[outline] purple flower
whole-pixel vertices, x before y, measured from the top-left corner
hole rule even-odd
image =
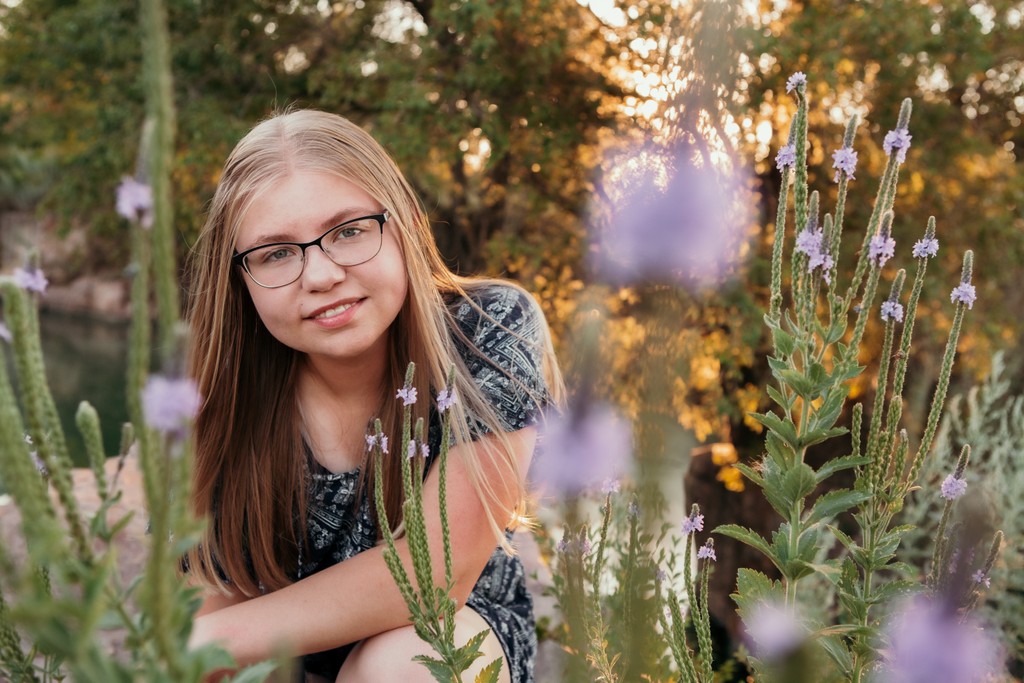
[[[176,379],[155,375],[150,377],[142,392],[142,405],[146,423],[152,428],[162,432],[182,437],[188,425],[196,416],[202,401],[194,381],[190,379]]]
[[[437,403],[437,408],[440,413],[444,413],[456,403],[456,399],[453,389],[445,388],[438,393],[436,401]]]
[[[597,221],[606,209],[603,205],[595,207],[594,242],[588,253],[591,265],[601,279],[616,285],[663,281],[698,289],[725,279],[742,256],[750,210],[745,173],[720,169],[709,163],[697,163],[693,148],[664,149],[651,147],[606,161],[606,167],[614,169],[605,181],[613,208],[606,225],[598,226]]]
[[[416,453],[416,443],[414,439],[410,439],[407,449],[407,458],[411,460],[415,457]]]
[[[969,309],[973,309],[973,304],[976,299],[976,289],[972,284],[963,282],[952,290],[950,297],[953,303],[961,303],[966,304]]]
[[[49,476],[49,471],[45,464],[39,455],[37,451],[33,450],[30,453],[30,457],[35,468],[40,475],[45,478]]]
[[[923,238],[915,243],[913,247],[912,253],[915,258],[933,257],[937,254],[939,247],[939,241],[935,238]]]
[[[712,562],[717,560],[716,554],[714,549],[709,542],[697,550],[697,559],[710,559]]]
[[[775,660],[786,656],[798,647],[806,638],[806,631],[793,611],[780,604],[765,602],[759,604],[752,609],[744,621],[745,631],[752,645],[752,649],[757,657],[764,660]]]
[[[628,506],[627,511],[628,516],[634,519],[638,519],[640,516],[640,508],[637,502],[635,500],[630,502]]]
[[[785,168],[791,168],[795,165],[796,159],[796,152],[794,144],[787,144],[779,149],[776,158],[777,169],[781,171]]]
[[[886,154],[891,156],[894,150],[897,152],[897,161],[901,164],[905,162],[907,150],[909,149],[912,137],[906,128],[898,128],[887,133],[883,142],[883,147]]]
[[[880,233],[873,236],[870,242],[869,249],[869,259],[876,262],[880,268],[894,255],[895,245],[895,240],[887,234]]]
[[[376,446],[380,446],[382,453],[386,454],[389,452],[388,447],[388,437],[383,434],[367,434],[365,438],[366,440],[367,452],[372,451]]]
[[[656,581],[660,583],[668,579],[669,575],[665,570],[660,567],[656,570],[655,577]]]
[[[3,339],[6,343],[11,343],[13,339],[13,335],[8,327],[4,322],[0,321],[0,339]]]
[[[704,515],[699,513],[695,513],[684,519],[681,529],[685,536],[698,531],[702,531],[704,526]]]
[[[845,173],[847,177],[851,180],[855,179],[854,174],[858,159],[858,153],[851,147],[844,147],[833,152],[833,166],[836,170],[834,181],[838,183],[840,180],[840,173]]]
[[[19,287],[27,291],[43,294],[49,283],[46,277],[40,269],[34,267],[24,268],[16,268],[13,274],[13,281]]]
[[[981,629],[977,623],[923,596],[918,596],[907,601],[895,611],[884,628],[884,636],[889,643],[879,677],[880,683],[930,683],[936,681],[947,683],[970,683],[987,679],[988,675],[998,673],[1002,658],[995,640]]]
[[[402,400],[404,406],[408,406],[416,403],[417,399],[417,389],[412,386],[405,386],[398,390],[395,398]]]
[[[810,257],[820,252],[822,248],[823,238],[823,230],[819,229],[817,230],[807,227],[797,236],[795,244],[795,251],[803,253]]]
[[[796,89],[801,85],[805,86],[807,81],[806,76],[803,72],[798,71],[791,75],[787,81],[786,86],[786,92],[789,93]]]
[[[834,260],[830,254],[823,250],[811,255],[808,262],[808,271],[812,273],[816,268],[821,267],[823,280],[828,284],[831,284],[831,276],[830,272],[834,264]]]
[[[979,569],[972,576],[972,580],[979,585],[983,585],[987,588],[991,588],[991,579],[985,574],[983,570]]]
[[[423,459],[427,459],[429,456],[429,447],[427,443],[421,443],[420,446],[420,455]]]
[[[583,536],[580,541],[580,545],[581,555],[585,556],[589,554],[592,548],[590,540],[585,536]]]
[[[149,229],[153,222],[153,197],[152,188],[147,184],[141,183],[129,176],[124,176],[117,189],[116,198],[116,209],[118,214],[133,222],[137,222],[144,228]]]
[[[881,317],[884,322],[892,319],[898,322],[903,322],[904,310],[902,305],[896,301],[892,300],[888,300],[881,304]]]
[[[609,495],[619,493],[621,489],[621,485],[618,479],[608,477],[603,483],[601,490],[603,494]]]
[[[943,498],[951,501],[963,496],[967,489],[967,483],[965,479],[957,477],[954,472],[945,478],[941,485],[941,494]]]
[[[567,414],[549,414],[541,424],[537,456],[530,476],[535,482],[552,494],[576,495],[589,490],[597,490],[608,479],[621,479],[631,458],[632,438],[630,424],[606,404],[595,403],[571,408]]]

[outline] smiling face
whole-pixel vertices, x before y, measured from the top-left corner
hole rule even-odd
[[[396,235],[396,218],[384,224],[381,250],[372,259],[356,266],[343,267],[336,264],[317,246],[308,247],[305,252],[305,266],[301,276],[291,284],[273,290],[258,285],[243,271],[239,270],[257,312],[267,329],[279,342],[308,356],[311,360],[349,363],[384,362],[388,331],[405,302],[408,286],[406,267]],[[272,185],[249,206],[239,228],[235,243],[236,253],[274,242],[306,242],[314,240],[330,228],[352,218],[381,213],[387,209],[362,189],[347,180],[325,172],[302,170],[292,172]]]

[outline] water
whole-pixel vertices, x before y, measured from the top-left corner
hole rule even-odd
[[[122,424],[128,420],[125,391],[128,349],[129,327],[127,323],[107,321],[83,316],[44,311],[40,313],[40,328],[46,373],[64,430],[72,460],[78,466],[88,465],[83,441],[75,423],[75,415],[82,400],[88,401],[99,412],[105,453],[109,456],[118,454]]]

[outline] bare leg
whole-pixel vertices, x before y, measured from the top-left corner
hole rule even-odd
[[[400,681],[404,683],[435,683],[424,665],[412,661],[412,657],[420,654],[436,656],[431,647],[420,639],[411,625],[377,635],[361,642],[348,657],[340,671],[336,683],[379,683],[383,681]],[[464,680],[472,681],[483,668],[499,657],[503,659],[499,683],[510,683],[510,676],[500,643],[492,631],[485,639],[481,647],[482,657],[478,658],[463,676]],[[473,636],[489,627],[480,615],[465,606],[456,613],[455,643],[460,645],[465,643]]]

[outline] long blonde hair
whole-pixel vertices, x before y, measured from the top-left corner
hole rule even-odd
[[[468,343],[444,300],[457,297],[473,303],[466,293],[494,281],[457,277],[446,266],[437,249],[426,214],[416,194],[385,150],[367,132],[340,116],[312,110],[298,110],[276,115],[254,127],[238,144],[228,158],[191,262],[189,370],[205,400],[194,425],[195,461],[191,506],[195,515],[211,520],[202,542],[186,556],[189,571],[206,584],[250,596],[290,584],[305,535],[306,476],[296,396],[296,372],[300,354],[277,341],[264,326],[254,308],[238,269],[229,264],[239,227],[253,201],[294,171],[307,170],[334,174],[362,188],[392,213],[386,228],[394,231],[404,258],[409,283],[407,297],[389,332],[388,385],[381,388],[383,398],[402,384],[408,362],[417,364],[415,384],[422,398],[445,387],[450,366],[456,367],[453,427],[457,443],[470,440],[469,415],[498,438],[482,440],[481,457],[495,458],[514,473],[518,502],[526,496],[512,448],[494,409],[482,394],[455,349],[455,339]],[[389,521],[401,520],[401,470],[392,458],[376,473],[371,463],[363,470],[364,482],[381,476]],[[538,344],[550,401],[561,403],[563,388],[546,325],[540,324],[540,338],[522,342]],[[381,418],[386,432],[398,443],[401,405],[386,400]],[[498,500],[495,487],[483,478],[477,458],[467,461],[481,500]],[[485,504],[498,543],[507,547],[503,532],[508,520],[496,520]],[[415,417],[429,418],[429,400],[415,403]]]

